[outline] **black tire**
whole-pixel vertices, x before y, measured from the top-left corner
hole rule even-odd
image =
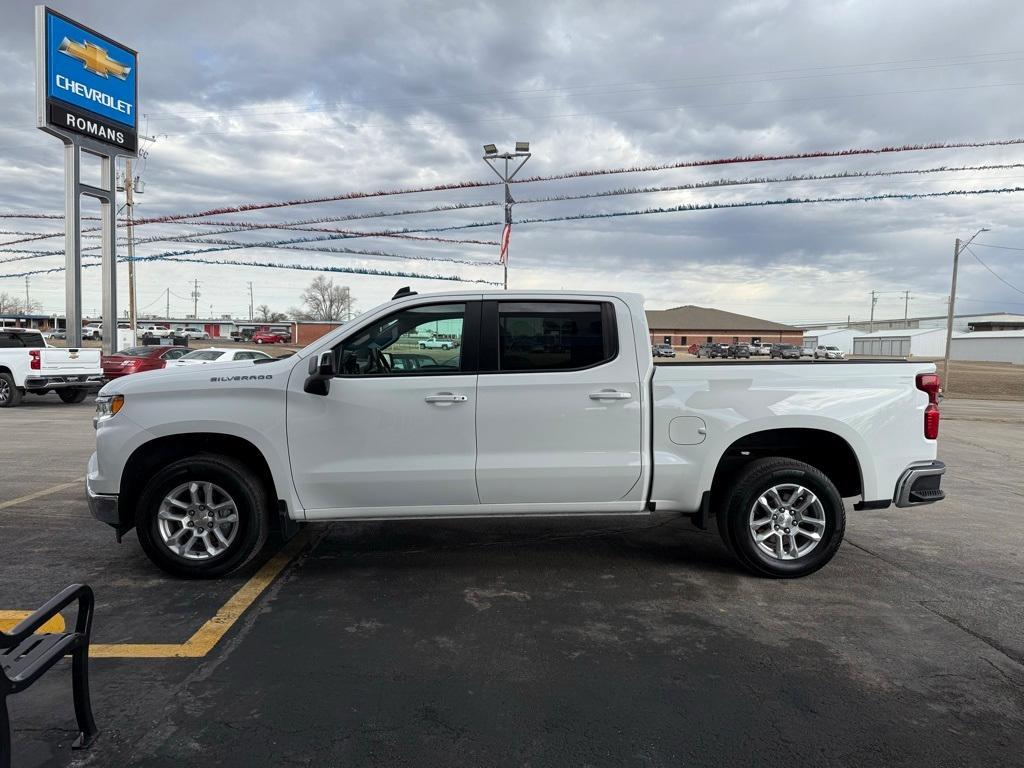
[[[0,372],[0,408],[15,407],[19,405],[21,400],[22,394],[21,390],[16,386],[13,377],[8,373],[4,372]]]
[[[83,402],[87,395],[87,391],[84,389],[69,389],[63,388],[57,390],[57,393],[62,402],[69,404],[74,404]]]
[[[750,462],[737,473],[731,488],[717,512],[719,531],[726,545],[743,566],[757,575],[775,578],[795,578],[809,575],[827,564],[832,558],[842,542],[845,530],[845,511],[841,497],[834,485],[821,471],[803,462],[781,457],[769,457]],[[755,542],[749,524],[750,513],[760,497],[772,487],[781,484],[797,484],[811,491],[820,502],[825,524],[820,541],[804,555],[790,560],[777,559],[761,550]]]
[[[267,539],[272,501],[260,478],[240,462],[232,458],[214,454],[199,454],[172,463],[156,474],[143,489],[135,511],[137,533],[141,546],[151,560],[166,573],[183,578],[217,578],[240,568],[261,550]],[[193,481],[214,483],[230,495],[238,511],[238,530],[232,543],[219,555],[203,560],[191,560],[171,551],[163,542],[158,529],[158,513],[164,497],[178,485]]]

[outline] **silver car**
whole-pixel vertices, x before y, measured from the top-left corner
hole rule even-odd
[[[844,353],[837,347],[832,345],[819,345],[814,352],[815,359],[845,359]]]

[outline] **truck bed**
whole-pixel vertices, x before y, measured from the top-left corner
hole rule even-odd
[[[652,428],[654,475],[651,497],[659,509],[697,510],[701,503],[701,490],[711,486],[716,463],[708,459],[727,454],[745,435],[771,430],[814,430],[832,433],[842,439],[858,460],[865,501],[890,500],[900,474],[911,462],[936,456],[936,442],[925,439],[922,426],[928,396],[915,387],[917,374],[935,372],[935,363],[898,360],[811,361],[753,360],[703,361],[655,365],[652,382]]]

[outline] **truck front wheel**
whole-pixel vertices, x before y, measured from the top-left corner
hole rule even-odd
[[[231,572],[245,564],[261,549],[267,537],[271,506],[268,493],[258,477],[239,461],[229,457],[212,454],[201,454],[172,463],[156,474],[143,489],[136,510],[136,526],[141,547],[155,564],[172,575],[185,578],[215,578]]]
[[[727,546],[747,569],[759,575],[777,578],[795,578],[813,573],[831,560],[841,543],[845,532],[845,514],[842,499],[834,485],[820,470],[802,462],[780,456],[755,460],[741,469],[728,496],[718,511],[719,530]]]

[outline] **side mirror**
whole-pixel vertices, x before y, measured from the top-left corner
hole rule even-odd
[[[318,357],[310,357],[308,371],[309,375],[304,384],[304,391],[310,394],[325,396],[329,393],[331,380],[337,375],[336,359],[332,351],[322,352]]]

